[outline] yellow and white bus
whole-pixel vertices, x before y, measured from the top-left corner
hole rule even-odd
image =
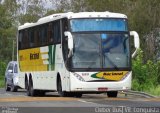
[[[18,52],[17,58],[19,70],[19,85],[23,88],[27,89],[27,95],[30,96],[43,95],[49,91],[57,91],[60,96],[73,96],[80,97],[86,93],[100,93],[107,92],[108,97],[117,97],[118,90],[119,91],[127,90],[131,89],[131,80],[132,76],[131,65],[131,59],[136,53],[139,46],[139,38],[138,34],[134,31],[129,31],[127,20],[127,16],[123,14],[107,12],[84,12],[74,13],[71,12],[67,13],[54,14],[46,17],[41,18],[35,23],[26,23],[18,28]],[[130,41],[130,36],[134,36],[134,43],[136,50],[131,56]]]

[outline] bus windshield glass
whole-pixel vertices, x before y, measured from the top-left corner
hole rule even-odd
[[[128,69],[130,66],[130,60],[129,41],[129,35],[126,33],[72,33],[74,40],[74,46],[73,55],[71,61],[71,65],[72,69],[76,68],[85,69],[109,69]]]
[[[127,25],[127,20],[125,19],[112,19],[106,18],[108,19],[74,19],[70,20],[72,36],[73,36],[74,44],[73,55],[71,59],[71,68],[74,69],[86,69],[90,70],[95,69],[99,70],[100,69],[104,70],[107,69],[120,70],[126,69],[126,70],[130,69],[131,64],[130,61],[130,56],[129,37]]]
[[[71,31],[74,32],[92,31],[128,31],[126,19],[73,19],[70,21],[71,27]]]

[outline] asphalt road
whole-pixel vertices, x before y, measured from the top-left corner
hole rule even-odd
[[[20,90],[17,92],[7,92],[3,89],[0,89],[0,113],[160,113],[160,98],[146,98],[142,96],[138,96],[130,95],[127,96],[123,94],[119,94],[117,98],[109,98],[104,94],[86,94],[81,97],[83,98],[63,97],[59,97],[57,93],[55,92],[47,93],[45,97],[30,97],[26,96],[26,94],[25,90]]]

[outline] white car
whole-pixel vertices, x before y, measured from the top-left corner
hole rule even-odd
[[[16,92],[18,89],[19,88],[18,83],[18,75],[17,62],[15,61],[10,61],[8,64],[7,69],[6,67],[5,78],[5,90],[8,91]]]

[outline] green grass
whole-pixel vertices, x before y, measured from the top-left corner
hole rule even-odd
[[[3,88],[5,83],[4,82],[4,77],[2,76],[0,76],[0,88]]]
[[[160,96],[160,85],[157,86],[157,87],[153,89],[153,88],[146,92],[148,93],[156,96]]]

